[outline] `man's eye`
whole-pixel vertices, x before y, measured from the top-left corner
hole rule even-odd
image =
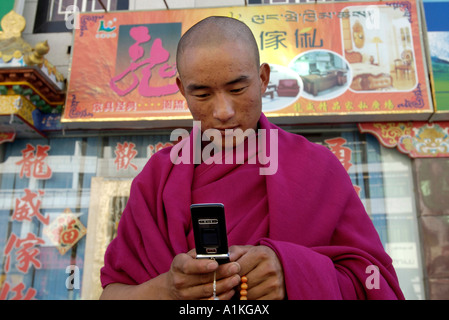
[[[231,92],[234,93],[238,93],[243,91],[246,87],[242,87],[240,88],[232,89]]]
[[[210,95],[207,93],[203,93],[205,94],[199,94],[193,95],[197,98],[206,98]]]

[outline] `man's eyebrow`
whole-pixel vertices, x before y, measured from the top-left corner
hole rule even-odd
[[[204,85],[190,84],[189,84],[186,89],[191,92],[192,91],[207,89],[209,89],[209,86]]]
[[[235,79],[225,84],[227,85],[231,85],[241,82],[247,81],[249,78],[249,76],[243,75]]]

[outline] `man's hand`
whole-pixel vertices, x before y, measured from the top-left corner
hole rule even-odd
[[[219,266],[216,261],[207,259],[195,259],[195,250],[192,250],[185,254],[178,254],[174,259],[169,270],[166,275],[167,287],[170,288],[170,294],[172,299],[179,299],[183,300],[190,299],[208,299],[212,297],[213,293],[213,285],[214,273],[216,270],[216,293],[220,300],[227,300],[231,298],[235,292],[234,288],[239,285],[240,281],[240,275],[239,277],[240,268],[239,264],[235,262],[224,264]]]
[[[232,246],[230,249],[230,260],[237,262],[240,266],[240,276],[245,275],[248,279],[248,292],[247,296],[249,300],[261,299],[272,300],[280,300],[284,299],[286,294],[283,270],[282,266],[275,252],[270,248],[266,246]]]
[[[248,279],[248,299],[285,299],[285,291],[284,278],[282,266],[274,251],[267,246],[231,246],[230,251],[230,263],[219,265],[215,260],[201,259],[195,259],[195,249],[186,253],[178,254],[173,260],[169,271],[139,285],[129,285],[118,283],[113,283],[107,286],[103,292],[101,299],[190,299],[210,299],[213,295],[213,282],[215,270],[217,279],[216,294],[220,300],[228,300],[233,296],[240,283],[240,276],[246,275]]]

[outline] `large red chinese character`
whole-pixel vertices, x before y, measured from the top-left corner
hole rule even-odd
[[[6,259],[4,265],[4,269],[5,273],[8,273],[10,269],[10,263],[11,257],[10,255],[13,248],[17,239],[17,236],[13,233],[12,233],[4,249],[4,254]]]
[[[23,220],[31,221],[31,219],[34,215],[40,221],[46,225],[50,224],[49,223],[49,217],[48,215],[44,217],[40,212],[41,199],[35,200],[38,194],[33,192],[28,189],[24,189],[25,193],[25,196],[19,199],[17,197],[16,199],[14,211],[12,217],[13,220],[20,221],[25,221]],[[44,191],[40,190],[39,189],[39,195],[43,196]]]
[[[330,149],[334,154],[340,161],[346,170],[347,171],[349,170],[352,165],[351,161],[352,157],[352,151],[350,148],[342,146],[348,141],[346,139],[339,137],[337,138],[336,138],[324,140],[324,142],[328,144]],[[353,186],[358,195],[360,196],[361,187],[360,187],[356,185]]]
[[[30,300],[34,298],[36,294],[36,290],[32,288],[28,289],[25,295],[23,295],[23,290],[25,289],[25,285],[21,281],[19,284],[15,286],[12,290],[15,294],[10,300]],[[0,300],[6,300],[9,292],[10,292],[10,284],[7,282],[5,282],[0,293]]]
[[[123,169],[127,169],[129,165],[130,166],[135,170],[137,170],[137,166],[131,163],[131,160],[137,155],[137,151],[135,149],[134,151],[135,145],[136,144],[132,143],[125,142],[122,144],[117,142],[117,146],[115,150],[116,158],[114,162],[117,166],[117,170]]]
[[[328,144],[330,149],[340,161],[346,170],[347,172],[352,165],[351,161],[352,155],[352,151],[350,148],[342,146],[348,141],[346,139],[339,137],[336,138],[324,140],[324,142]]]
[[[28,144],[27,144],[26,148],[21,151],[22,153],[22,160],[15,163],[18,165],[22,165],[20,173],[20,178],[23,178],[23,174],[27,177],[31,177],[32,171],[32,167],[34,163],[34,153],[35,149],[32,145]]]
[[[50,146],[46,145],[44,146],[38,145],[36,150],[31,144],[27,144],[25,149],[21,150],[23,159],[15,163],[18,165],[21,165],[20,178],[23,178],[24,175],[29,178],[32,177],[39,179],[47,179],[51,178],[52,172],[51,168],[45,162],[45,160],[48,156],[48,151],[50,150]],[[36,154],[33,152],[36,151]]]
[[[14,248],[18,249],[16,259],[18,263],[17,269],[23,273],[27,273],[29,268],[31,264],[37,269],[41,269],[41,263],[36,257],[40,252],[39,248],[34,248],[34,246],[45,243],[43,239],[39,238],[33,233],[28,233],[26,238],[22,239],[18,238],[13,232],[11,235],[5,247],[4,252],[6,259],[4,267],[5,269],[5,273],[9,272],[10,268],[11,257],[12,249]]]
[[[137,62],[144,54],[144,49],[140,46],[151,39],[148,28],[144,26],[140,26],[131,28],[129,34],[136,42],[128,48],[128,53],[132,61],[127,69],[118,75],[111,78],[110,87],[120,96],[126,95],[137,87],[140,95],[146,97],[156,97],[174,94],[179,90],[176,84],[168,84],[164,86],[153,87],[149,85],[150,80],[152,76],[152,68],[158,65],[163,64],[160,68],[158,73],[161,78],[171,78],[175,76],[177,72],[176,66],[167,64],[170,54],[163,46],[161,39],[157,38],[154,41],[151,48],[149,57],[143,61]],[[116,84],[129,74],[132,74],[132,83],[128,88],[121,90]],[[140,81],[135,72],[142,67],[142,78]]]

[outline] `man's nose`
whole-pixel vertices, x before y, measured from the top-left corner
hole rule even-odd
[[[235,114],[235,111],[233,106],[232,99],[229,97],[224,93],[216,94],[216,98],[214,102],[213,115],[214,117],[222,122],[225,122],[232,118]]]

